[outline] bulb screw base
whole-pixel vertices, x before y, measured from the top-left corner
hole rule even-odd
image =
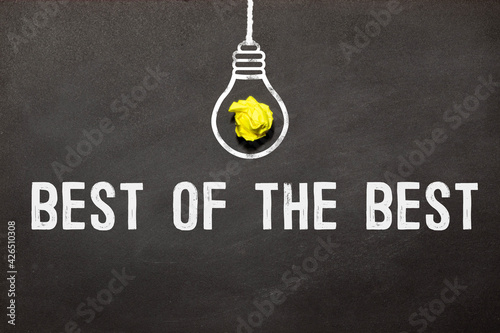
[[[265,53],[260,49],[260,45],[253,41],[250,42],[244,41],[238,45],[238,46],[232,57],[233,61],[232,65],[233,69],[233,74],[236,79],[248,80],[261,79],[265,74]]]

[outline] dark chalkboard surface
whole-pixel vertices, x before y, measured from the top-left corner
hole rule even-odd
[[[246,34],[246,0],[201,1],[75,2],[60,3],[4,2],[0,4],[1,49],[0,56],[0,145],[2,178],[0,243],[3,259],[1,332],[500,332],[499,170],[500,42],[499,1],[254,1],[254,36],[266,55],[267,77],[287,106],[291,126],[282,144],[271,155],[251,161],[229,155],[214,138],[210,122],[213,106],[231,79],[231,56]],[[396,201],[391,207],[395,220],[388,230],[366,230],[366,182],[419,181],[420,189],[407,191],[407,199],[420,200],[420,208],[408,210],[408,221],[420,221],[419,230],[397,230]],[[60,218],[54,230],[31,230],[31,182],[52,182],[61,198],[61,182],[85,182],[85,190],[73,191],[73,199],[85,200],[85,209],[74,209],[72,220],[85,222],[85,230],[63,230]],[[173,188],[182,181],[192,182],[201,193],[198,226],[190,232],[177,230],[172,221]],[[298,201],[299,183],[308,183],[309,230],[299,230],[299,215],[293,214],[293,230],[283,229],[283,183],[292,183],[293,200]],[[100,212],[90,199],[91,186],[101,181],[109,182],[116,190],[116,198],[105,199],[116,215],[115,227],[108,231],[95,231],[89,217]],[[428,229],[424,216],[437,213],[424,198],[427,185],[437,180],[450,187],[451,197],[440,199],[451,214],[449,227],[441,232]],[[324,220],[337,222],[337,230],[314,230],[313,182],[337,182],[337,189],[324,191],[324,198],[336,201],[337,209],[325,210]],[[226,190],[213,191],[217,200],[226,200],[226,209],[214,209],[212,230],[203,230],[203,182],[226,181]],[[278,190],[272,192],[272,230],[262,230],[262,191],[255,191],[255,183],[278,183]],[[472,195],[472,230],[462,230],[462,192],[455,190],[455,183],[479,183]],[[144,183],[137,195],[137,230],[127,229],[127,192],[119,190],[120,183]],[[8,221],[15,221],[15,297],[8,296],[9,287]],[[15,299],[15,326],[8,323],[9,300]],[[242,99],[252,94],[252,88],[241,88]],[[62,205],[59,200],[55,210],[62,216]],[[226,132],[237,148],[239,141]]]

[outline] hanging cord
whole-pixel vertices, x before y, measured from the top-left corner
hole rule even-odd
[[[253,0],[248,0],[247,15],[247,28],[246,43],[249,44],[253,44]]]

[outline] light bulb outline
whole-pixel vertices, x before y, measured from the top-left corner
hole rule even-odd
[[[260,45],[253,41],[249,42],[245,40],[238,45],[238,50],[233,53],[233,69],[230,81],[226,89],[220,96],[215,105],[212,113],[211,124],[214,135],[221,146],[228,152],[234,156],[245,159],[256,159],[266,156],[274,151],[283,141],[287,133],[289,125],[289,117],[286,106],[279,95],[270,83],[267,77],[265,69],[265,53],[260,50]],[[257,153],[246,153],[240,152],[229,146],[222,138],[217,126],[217,116],[220,110],[220,106],[229,94],[237,80],[262,80],[267,89],[275,99],[280,107],[283,117],[283,127],[279,137],[269,148]],[[261,59],[243,59],[244,61],[235,57],[239,52],[248,53],[259,54],[263,55]],[[237,67],[236,62],[262,62],[262,66],[258,67]],[[252,74],[246,75],[236,73],[239,71],[246,71],[244,70],[261,71],[261,74]],[[241,50],[243,45],[247,46],[251,45],[257,47],[257,50],[253,51],[249,50]]]

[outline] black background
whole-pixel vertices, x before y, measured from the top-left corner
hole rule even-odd
[[[403,10],[348,63],[339,45],[342,41],[354,45],[355,26],[364,29],[371,11],[385,9],[386,1],[255,1],[254,37],[266,53],[268,78],[283,99],[291,115],[290,130],[282,145],[268,157],[252,161],[240,160],[225,152],[213,136],[209,121],[214,104],[231,79],[231,54],[245,37],[246,3],[242,1],[85,2],[60,5],[60,12],[15,52],[7,33],[22,35],[23,17],[30,19],[41,8],[36,2],[0,3],[1,51],[0,55],[2,224],[1,240],[6,272],[6,221],[17,222],[17,326],[6,325],[6,285],[3,281],[1,331],[32,332],[62,332],[67,321],[74,319],[83,332],[236,332],[237,317],[247,318],[255,309],[252,301],[268,299],[270,291],[282,286],[281,275],[313,254],[317,237],[330,238],[339,245],[331,259],[321,264],[262,324],[255,332],[415,332],[407,318],[440,295],[444,279],[457,280],[468,288],[427,327],[428,332],[500,332],[498,176],[500,87],[454,131],[443,120],[443,113],[475,90],[480,75],[500,82],[500,4],[496,1],[402,1]],[[62,231],[61,220],[52,231],[31,231],[31,181],[46,181],[62,188],[50,165],[55,161],[64,162],[66,145],[74,148],[83,139],[82,130],[95,129],[103,117],[111,119],[115,128],[63,181],[85,181],[87,191],[74,191],[76,199],[86,199],[86,209],[74,213],[73,220],[87,221],[85,231]],[[397,173],[398,156],[408,157],[416,148],[414,141],[429,138],[434,128],[444,128],[448,137],[406,180],[420,182],[421,189],[407,192],[409,198],[421,200],[421,209],[410,211],[408,219],[421,222],[420,231],[397,230],[395,221],[388,231],[365,230],[365,187],[367,181],[386,181],[385,172]],[[228,183],[216,198],[227,200],[227,209],[214,211],[213,230],[202,230],[202,215],[196,230],[181,233],[172,223],[172,190],[179,181],[191,181],[201,192],[204,182],[212,181],[234,161],[239,171],[219,179]],[[112,271],[124,269],[136,278],[90,323],[85,323],[75,312],[77,305],[106,287]],[[309,183],[309,230],[298,230],[298,215],[292,231],[283,231],[283,182],[291,182],[296,196],[299,182]],[[105,180],[117,189],[117,198],[108,200],[117,217],[115,228],[105,233],[92,229],[89,215],[98,212],[88,196],[92,184]],[[110,103],[142,82],[148,67],[170,73],[124,120],[110,110]],[[442,200],[451,212],[451,226],[441,233],[427,229],[424,218],[435,211],[425,202],[425,187],[433,181],[443,181],[451,188],[451,198]],[[324,215],[337,223],[337,231],[314,231],[312,182],[337,181],[337,190],[328,192],[328,198],[337,200],[337,208]],[[144,182],[144,190],[138,194],[138,230],[126,230],[126,194],[118,189],[121,182]],[[262,194],[254,190],[255,182],[277,182],[280,190],[273,193],[273,230],[262,231]],[[472,231],[462,230],[461,193],[453,189],[457,182],[479,182],[479,190],[473,193]]]

